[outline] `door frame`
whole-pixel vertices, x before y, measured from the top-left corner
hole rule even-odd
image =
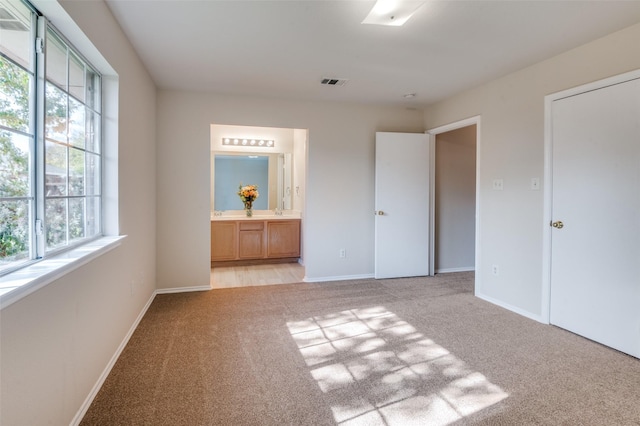
[[[429,242],[430,246],[430,265],[429,276],[435,275],[435,173],[436,164],[435,160],[436,138],[437,135],[473,125],[476,125],[476,158],[475,223],[475,263],[474,267],[475,271],[481,263],[481,257],[480,244],[481,240],[480,225],[480,195],[481,135],[481,115],[471,117],[425,131],[429,135],[430,163],[430,210],[429,214],[430,230]],[[481,283],[480,274],[475,273],[474,295],[481,293]]]
[[[552,229],[550,225],[552,221],[552,198],[553,192],[552,169],[552,152],[553,148],[552,131],[552,106],[554,101],[592,91],[640,78],[640,69],[639,69],[568,89],[545,96],[544,101],[544,174],[543,203],[542,280],[541,310],[540,321],[546,324],[550,324],[551,284],[551,264],[552,256],[551,249]]]

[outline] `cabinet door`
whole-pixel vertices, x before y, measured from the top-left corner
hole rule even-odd
[[[264,231],[260,230],[254,230],[250,231],[239,231],[239,259],[258,259],[264,257]]]
[[[267,254],[267,258],[300,257],[300,221],[278,220],[280,221],[270,221],[267,225],[267,239],[268,243]]]
[[[264,257],[265,250],[264,237],[264,221],[257,221],[252,220],[248,221],[243,221],[239,222],[239,259],[260,259]]]
[[[236,260],[238,253],[237,222],[233,221],[211,221],[211,261]]]

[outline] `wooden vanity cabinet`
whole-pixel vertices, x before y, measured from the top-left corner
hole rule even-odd
[[[283,221],[275,221],[267,222],[267,258],[300,257],[300,221],[281,220]]]
[[[256,259],[263,258],[265,250],[264,237],[264,227],[265,223],[262,221],[247,221],[243,222],[239,222],[239,234],[238,255],[238,259]]]
[[[297,261],[300,255],[300,219],[280,219],[276,220],[219,220],[211,221],[211,264],[234,264],[288,262]]]
[[[237,259],[238,247],[238,221],[211,221],[211,261],[227,261]]]

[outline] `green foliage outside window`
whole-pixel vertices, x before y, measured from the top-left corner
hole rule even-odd
[[[28,255],[28,229],[29,205],[27,200],[6,200],[8,198],[29,196],[29,155],[28,150],[29,138],[5,129],[0,129],[0,197],[5,198],[0,204],[0,260],[10,260]],[[25,132],[29,130],[29,99],[30,77],[28,73],[0,56],[0,125]]]
[[[45,257],[50,253],[100,235],[101,213],[101,157],[100,134],[101,121],[100,106],[100,76],[64,38],[57,34],[54,28],[46,25],[44,57],[45,73],[36,68],[33,48],[41,19],[30,6],[20,0],[0,0],[4,23],[0,40],[0,275],[30,257]],[[43,116],[32,109],[41,102],[45,103]],[[37,132],[42,128],[43,134]]]

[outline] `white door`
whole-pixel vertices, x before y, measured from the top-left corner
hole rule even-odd
[[[552,105],[552,218],[554,226],[552,231],[550,323],[640,358],[640,233],[640,80],[633,80],[555,101]]]
[[[384,278],[420,276],[429,275],[429,167],[430,161],[428,135],[422,134],[377,132],[376,137],[375,188],[375,278]]]

